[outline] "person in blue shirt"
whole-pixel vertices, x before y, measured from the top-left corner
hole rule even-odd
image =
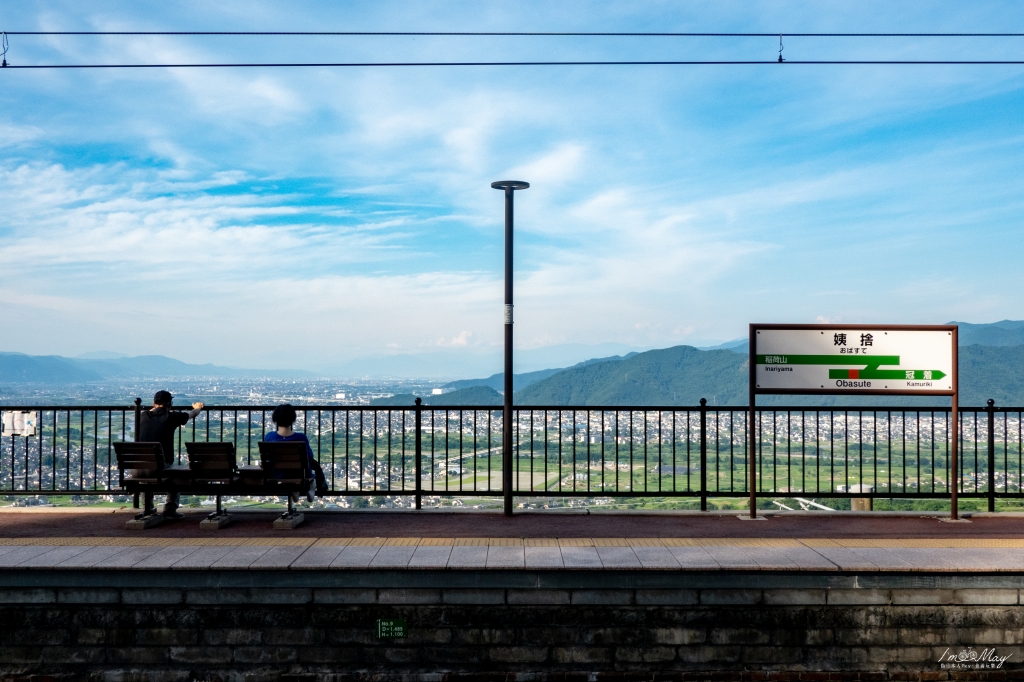
[[[300,441],[306,443],[309,467],[315,478],[315,488],[316,494],[322,496],[326,494],[329,489],[322,469],[315,457],[307,437],[304,433],[294,432],[292,427],[297,417],[296,411],[291,404],[282,404],[277,407],[272,414],[272,419],[277,426],[276,431],[268,432],[263,439],[267,442],[292,441]],[[307,493],[307,499],[312,503],[314,495],[314,485]],[[297,493],[292,501],[297,501]]]

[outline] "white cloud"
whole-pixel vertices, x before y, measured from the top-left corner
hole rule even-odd
[[[558,187],[579,176],[580,170],[584,160],[584,149],[583,145],[571,143],[563,143],[553,150],[536,160],[515,168],[508,173],[510,179],[528,178],[543,191]]]
[[[43,135],[43,130],[35,126],[11,124],[0,123],[0,147],[10,147],[36,140]]]

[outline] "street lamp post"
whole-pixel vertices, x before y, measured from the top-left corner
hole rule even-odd
[[[529,188],[528,182],[507,180],[492,182],[492,188],[503,190],[505,197],[505,281],[504,304],[504,395],[503,418],[503,480],[504,514],[511,517],[513,513],[513,352],[513,201],[514,191]]]

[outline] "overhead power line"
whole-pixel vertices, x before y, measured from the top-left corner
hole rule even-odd
[[[136,69],[159,68],[297,68],[320,67],[499,67],[560,66],[674,66],[697,65],[769,65],[774,64],[797,65],[1024,65],[1024,60],[787,60],[783,61],[773,60],[687,60],[665,61],[524,61],[480,62],[320,62],[298,63],[151,63],[119,64],[58,64],[6,65],[6,69]]]
[[[697,65],[753,65],[781,63],[811,65],[1021,65],[1024,60],[972,59],[965,60],[945,59],[898,60],[886,59],[834,60],[789,60],[782,56],[782,37],[833,38],[1009,38],[1024,37],[1024,33],[777,33],[745,32],[568,32],[404,31],[11,31],[3,34],[14,36],[250,36],[269,37],[273,36],[380,37],[384,36],[411,37],[423,36],[452,37],[488,36],[493,37],[594,37],[777,38],[781,41],[777,60],[588,60],[542,61],[388,62],[237,62],[191,63],[32,64],[16,65],[4,63],[5,68],[38,69],[128,69],[151,68],[291,68],[314,67],[461,67],[484,66],[499,67],[556,66],[674,66]]]
[[[1000,37],[1024,37],[1024,33],[820,33],[706,32],[544,32],[426,31],[6,31],[7,35],[42,36],[257,36],[470,36],[592,37],[777,37],[781,35],[787,37],[981,37],[987,38]]]

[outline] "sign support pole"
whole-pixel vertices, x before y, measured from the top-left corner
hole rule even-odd
[[[749,512],[751,520],[756,518],[756,484],[757,480],[756,473],[756,431],[755,426],[756,412],[755,407],[756,395],[755,391],[756,381],[756,365],[754,351],[756,347],[755,331],[754,326],[750,324],[749,333],[749,344],[750,352],[748,389],[749,387],[749,414],[748,421],[749,443]]]
[[[951,466],[951,521],[959,520],[958,503],[958,490],[961,479],[959,470],[958,453],[959,429],[958,400],[958,328],[954,327],[952,334],[953,368],[952,373],[952,384],[953,392],[951,402],[950,448]]]

